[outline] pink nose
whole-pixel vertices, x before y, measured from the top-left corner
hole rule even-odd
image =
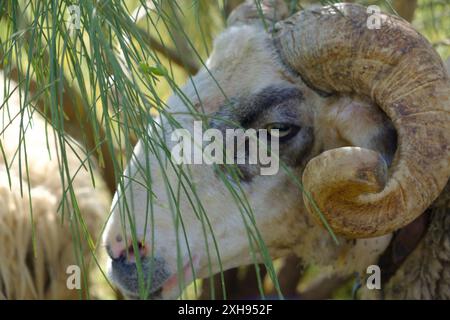
[[[135,262],[136,258],[135,252],[132,240],[126,241],[123,240],[122,236],[119,235],[112,241],[106,245],[106,249],[109,256],[114,260],[125,258],[131,262]],[[147,252],[147,247],[144,241],[138,240],[136,246],[138,253],[141,258],[146,256]]]

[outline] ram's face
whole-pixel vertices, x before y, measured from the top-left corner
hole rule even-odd
[[[152,289],[163,288],[162,295],[168,297],[177,292],[180,267],[187,284],[192,278],[191,267],[195,268],[195,277],[204,277],[220,271],[220,263],[224,270],[253,262],[247,228],[254,228],[247,215],[254,215],[257,229],[273,257],[284,255],[317,227],[304,210],[301,192],[292,176],[299,178],[307,161],[323,150],[348,145],[377,146],[386,154],[385,144],[392,140],[389,122],[378,108],[362,101],[332,96],[325,99],[299,81],[295,81],[282,66],[268,34],[258,26],[239,26],[230,28],[215,41],[215,49],[208,61],[209,73],[203,70],[183,91],[198,111],[207,114],[206,128],[218,129],[222,132],[229,128],[278,129],[280,165],[270,164],[273,169],[268,175],[262,175],[258,165],[239,164],[236,177],[222,168],[204,164],[186,165],[204,212],[199,209],[196,200],[189,200],[185,191],[181,190],[179,174],[168,164],[160,165],[156,156],[142,140],[135,150],[135,156],[124,175],[125,192],[117,192],[107,234],[107,244],[113,258],[111,271],[113,279],[129,296],[136,296],[138,287],[128,212],[132,214],[135,221],[137,241],[142,248],[144,270],[154,254],[154,272]],[[182,98],[174,95],[169,101],[170,110],[183,127],[193,134],[195,116],[176,116],[177,113],[190,113]],[[171,207],[171,192],[178,193],[179,217],[185,229],[180,224],[176,232],[175,213]],[[177,141],[171,141],[172,129],[163,119],[169,150],[173,149]],[[234,197],[232,190],[240,197],[247,200],[252,211],[246,212]],[[351,125],[356,116],[359,120],[357,126]],[[181,179],[187,189],[191,189],[186,180]],[[220,262],[215,248],[216,242],[220,256]],[[314,111],[320,104],[322,112]],[[211,225],[215,237],[214,241],[209,225]],[[172,191],[166,189],[167,184],[173,187]],[[200,219],[197,214],[206,216]],[[222,170],[223,176],[216,170]]]
[[[172,121],[162,117],[161,128],[149,128],[149,139],[140,141],[125,172],[112,206],[112,215],[105,234],[105,243],[111,259],[111,277],[128,297],[144,296],[170,298],[176,297],[182,288],[196,277],[201,278],[233,267],[262,261],[263,242],[273,258],[286,254],[301,243],[321,243],[316,237],[329,237],[307,212],[308,206],[299,187],[306,164],[313,158],[331,148],[349,153],[356,151],[345,146],[363,147],[368,153],[367,158],[358,151],[349,157],[363,164],[352,181],[384,184],[383,172],[373,158],[374,150],[378,156],[376,160],[385,165],[391,163],[396,149],[396,132],[390,120],[376,105],[355,95],[335,93],[327,94],[306,85],[281,56],[279,45],[260,23],[245,24],[238,22],[227,29],[215,42],[214,50],[207,63],[208,70],[203,70],[184,87],[183,93],[172,96],[168,103]],[[151,143],[156,135],[164,137],[169,151],[177,147],[179,140],[173,141],[175,127],[170,124],[175,120],[194,137],[194,122],[200,119],[189,111],[190,105],[203,116],[203,129],[211,128],[225,135],[226,130],[236,128],[265,130],[269,137],[264,143],[278,141],[279,147],[271,162],[263,165],[259,159],[256,164],[219,165],[195,164],[172,165],[168,153]],[[244,160],[248,160],[252,151],[249,147],[244,149]],[[336,161],[345,168],[349,164],[339,157]],[[370,236],[380,234],[363,227]],[[263,175],[263,168],[273,168]],[[233,153],[234,161],[239,157]]]

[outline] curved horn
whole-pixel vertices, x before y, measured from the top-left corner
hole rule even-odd
[[[443,189],[450,176],[450,81],[441,59],[426,39],[417,32],[406,22],[393,16],[380,14],[381,24],[380,29],[368,29],[369,14],[363,6],[352,4],[337,4],[318,11],[304,11],[278,24],[276,28],[275,40],[284,63],[299,74],[306,83],[321,91],[330,92],[355,93],[370,97],[389,117],[398,132],[398,147],[392,167],[388,169],[382,157],[373,151],[353,147],[339,148],[322,153],[308,163],[303,174],[304,198],[308,211],[317,217],[317,212],[309,196],[313,198],[330,225],[337,233],[350,237],[370,237],[389,233],[407,224],[423,213]]]
[[[264,16],[265,21],[266,20],[273,23],[278,21],[287,17],[288,13],[288,8],[283,0],[267,0],[259,1],[251,0],[247,0],[241,4],[232,11],[227,21],[227,25],[229,26],[237,24],[247,24],[255,22],[261,21]]]

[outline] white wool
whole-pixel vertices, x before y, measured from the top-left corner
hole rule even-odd
[[[9,93],[5,94],[3,73],[0,73],[0,142],[4,152],[0,158],[0,299],[56,299],[77,298],[80,293],[76,290],[68,290],[66,286],[67,275],[66,271],[68,266],[78,264],[75,255],[75,248],[80,246],[73,241],[70,220],[74,218],[73,204],[69,201],[64,206],[64,223],[59,209],[64,189],[68,189],[67,176],[63,187],[61,180],[59,160],[62,152],[56,142],[54,130],[48,126],[46,131],[46,122],[35,112],[29,117],[34,108],[27,106],[23,109],[15,82],[6,83]],[[100,177],[95,173],[96,189],[92,185],[90,174],[86,168],[79,169],[82,164],[72,149],[66,145],[67,160],[71,178],[76,174],[72,184],[80,212],[93,239],[98,237],[109,208],[110,195]],[[83,235],[81,235],[83,257],[87,267],[91,254]],[[21,120],[26,130],[24,144],[22,142],[20,157],[18,152]],[[76,146],[74,142],[69,142],[82,160],[86,157],[81,147]],[[33,231],[31,219],[34,221],[35,249],[33,249]],[[5,97],[9,97],[5,104]],[[32,210],[30,213],[30,201]]]

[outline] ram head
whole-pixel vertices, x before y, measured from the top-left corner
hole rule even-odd
[[[369,28],[367,8],[353,4],[342,4],[301,12],[289,17],[282,1],[263,1],[259,7],[251,1],[240,5],[229,17],[227,29],[215,40],[214,49],[204,68],[178,92],[169,99],[167,113],[161,118],[161,126],[149,125],[149,139],[143,139],[138,143],[116,194],[104,239],[111,261],[110,271],[113,280],[128,297],[174,298],[191,281],[234,267],[283,256],[294,250],[304,261],[327,264],[339,260],[341,268],[358,271],[377,259],[389,243],[392,232],[410,223],[424,212],[446,186],[450,173],[450,83],[443,62],[427,40],[401,18],[380,13],[381,28]],[[273,175],[260,174],[261,164],[237,164],[232,171],[223,165],[195,164],[175,165],[167,151],[176,146],[172,133],[180,126],[194,135],[194,122],[201,119],[204,127],[223,132],[230,128],[263,129],[279,141],[278,154],[281,168]],[[156,135],[166,140],[166,147],[156,147],[151,143]]]

